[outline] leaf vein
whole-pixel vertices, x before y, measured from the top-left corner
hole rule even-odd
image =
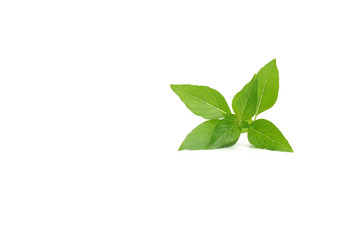
[[[262,92],[259,103],[257,108],[255,116],[256,115],[257,117],[259,109],[262,101],[263,99],[265,87],[270,75],[272,68],[270,67],[269,71],[266,78],[262,91]]]
[[[258,131],[253,128],[248,129],[251,130],[261,135],[262,136],[263,136],[271,140],[272,141],[273,141],[287,148],[288,150],[289,148],[289,146],[285,145],[282,143],[278,141],[277,141],[270,137]]]
[[[218,110],[219,110],[225,114],[226,114],[228,113],[218,107],[209,103],[204,100],[197,97],[186,92],[179,88],[178,89],[178,90],[191,97],[198,100],[199,101],[204,103],[217,109]],[[213,98],[212,99],[213,101]]]

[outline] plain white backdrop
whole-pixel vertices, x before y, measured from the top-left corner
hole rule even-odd
[[[292,1],[30,1],[5,1],[0,2],[0,240],[21,239],[130,239],[184,240],[217,239],[235,240],[282,239],[361,239],[361,197],[360,116],[361,18],[359,1],[322,1],[318,0]],[[285,135],[295,152],[285,153],[251,148],[244,133],[235,146],[225,149],[202,151],[177,151],[182,140],[203,119],[192,114],[171,90],[169,85],[186,83],[209,86],[221,92],[230,104],[233,97],[259,69],[273,58],[277,59],[280,76],[279,98],[274,107],[258,116],[272,121]]]

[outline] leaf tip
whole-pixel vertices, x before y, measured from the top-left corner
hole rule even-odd
[[[170,84],[170,87],[173,91],[174,92],[177,94],[177,86],[179,85],[174,84]]]
[[[293,153],[294,152],[291,146],[289,145],[288,145],[287,149],[283,150],[286,152],[292,152]]]

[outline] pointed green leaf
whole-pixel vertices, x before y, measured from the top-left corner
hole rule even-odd
[[[255,115],[257,103],[257,95],[258,83],[256,75],[254,75],[251,81],[243,87],[243,89],[235,95],[232,102],[232,106],[233,110],[237,116],[238,116],[242,119],[249,119],[253,117]]]
[[[220,120],[220,121],[215,127],[209,144],[208,147],[210,149],[218,148],[231,146],[235,144],[238,140],[240,136],[241,132],[241,130],[238,126],[237,117],[234,115],[227,115],[224,119]]]
[[[170,85],[172,89],[179,97],[185,104],[190,111],[199,116],[201,116],[206,119],[216,119],[224,117],[227,114],[231,113],[226,101],[224,97],[217,91],[211,88],[205,86],[187,85]]]
[[[289,152],[293,152],[292,148],[286,139],[278,128],[274,124],[267,120],[263,119],[259,119],[251,123],[248,129],[248,139],[250,143],[254,146],[258,148],[271,150],[275,150]]]
[[[256,116],[261,113],[270,108],[274,105],[276,101],[278,96],[279,84],[279,73],[276,64],[276,59],[274,59],[257,72],[258,88],[257,99],[258,97],[256,112],[255,114]]]
[[[199,125],[188,134],[178,150],[188,149],[190,150],[194,150],[207,149],[208,146],[212,136],[213,131],[216,126],[220,121],[221,120],[215,119],[211,120],[209,120]]]

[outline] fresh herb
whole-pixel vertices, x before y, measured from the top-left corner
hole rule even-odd
[[[292,148],[281,132],[274,124],[267,120],[263,119],[256,119],[259,114],[271,108],[277,100],[279,87],[279,73],[274,59],[262,68],[255,74],[250,82],[244,86],[242,90],[235,95],[232,102],[232,107],[235,114],[232,114],[228,105],[224,97],[217,91],[211,88],[204,86],[188,85],[170,85],[172,89],[179,97],[187,107],[191,111],[195,114],[209,120],[204,122],[191,131],[180,146],[179,150],[187,149],[191,150],[208,149],[212,149],[233,146],[238,140],[241,133],[248,132],[248,139],[251,144],[257,148],[289,152],[293,152]]]

